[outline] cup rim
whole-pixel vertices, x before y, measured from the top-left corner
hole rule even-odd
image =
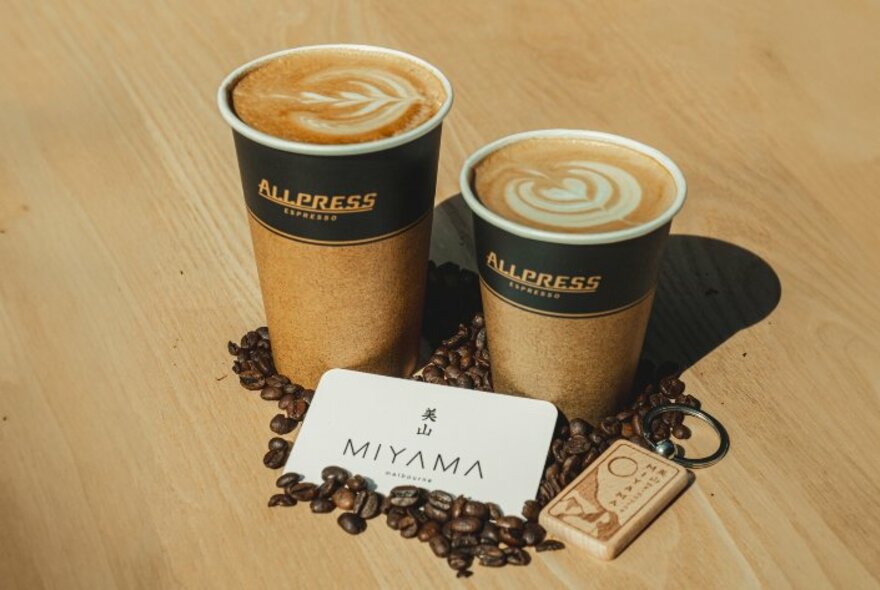
[[[238,133],[258,143],[276,149],[299,154],[329,156],[347,156],[382,151],[408,143],[430,132],[442,122],[450,110],[453,100],[453,89],[448,79],[439,68],[420,58],[402,51],[386,47],[362,44],[316,44],[293,47],[261,56],[238,67],[225,77],[218,88],[217,101],[220,112],[225,121]],[[231,104],[231,91],[236,83],[246,74],[261,65],[288,54],[323,50],[327,49],[341,49],[365,52],[388,54],[408,60],[426,69],[438,79],[446,92],[446,99],[433,117],[418,126],[401,134],[382,139],[359,143],[343,144],[315,144],[282,139],[255,129],[238,117]]]
[[[491,224],[521,237],[547,242],[576,245],[591,245],[621,242],[646,235],[668,223],[679,212],[686,198],[687,186],[685,178],[679,167],[667,156],[657,149],[627,137],[600,131],[572,129],[543,129],[517,133],[501,137],[479,148],[466,159],[458,179],[462,195],[472,212]],[[630,148],[657,160],[672,176],[677,188],[676,196],[669,208],[656,218],[638,226],[620,230],[592,233],[569,233],[538,229],[510,220],[487,208],[472,191],[470,181],[474,167],[489,155],[506,145],[534,137],[571,137],[598,140]]]

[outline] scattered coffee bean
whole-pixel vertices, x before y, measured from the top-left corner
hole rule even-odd
[[[479,518],[471,516],[460,516],[460,517],[453,519],[450,524],[450,528],[455,532],[462,533],[474,533],[479,531],[482,526],[482,522]]]
[[[421,525],[418,530],[418,537],[420,541],[425,542],[436,536],[440,536],[441,525],[435,521],[428,521]]]
[[[448,556],[451,548],[450,543],[446,538],[441,535],[436,535],[431,537],[428,542],[431,549],[437,557],[443,558]]]
[[[318,497],[323,498],[331,498],[335,492],[341,485],[338,481],[333,479],[330,479],[325,481],[317,488],[316,493]]]
[[[555,540],[546,540],[536,545],[535,549],[537,552],[552,551],[560,550],[565,548],[565,546],[562,542]]]
[[[310,501],[314,499],[318,496],[318,489],[315,484],[306,482],[301,482],[288,486],[285,490],[287,494],[299,501]]]
[[[276,487],[285,488],[289,486],[298,482],[302,477],[298,474],[293,472],[289,472],[279,477],[276,481]]]
[[[283,506],[293,506],[297,503],[295,499],[283,493],[279,493],[271,496],[268,502],[268,507]]]
[[[347,510],[352,510],[355,503],[355,493],[350,489],[346,487],[341,487],[333,493],[332,499],[338,509]]]
[[[402,537],[407,538],[411,538],[417,535],[419,528],[419,522],[412,516],[408,514],[402,517],[399,523],[399,530]]]
[[[463,506],[462,513],[466,516],[470,516],[475,517],[481,520],[485,519],[488,515],[488,508],[483,502],[469,501]]]
[[[465,551],[458,549],[460,550],[454,550],[449,553],[447,560],[449,567],[455,570],[463,570],[469,567],[473,561],[473,557],[469,555]]]
[[[393,530],[399,530],[401,521],[407,514],[401,509],[397,508],[393,508],[387,513],[386,522],[387,526]]]
[[[349,512],[345,512],[337,518],[337,522],[342,529],[349,534],[356,535],[362,533],[366,528],[366,523],[364,519],[353,513]]]
[[[327,513],[332,512],[335,508],[335,504],[331,499],[327,498],[318,497],[310,501],[310,508],[313,513]]]
[[[276,469],[280,468],[285,464],[287,457],[287,449],[271,449],[263,456],[263,462],[266,467],[272,469]]]
[[[323,469],[321,473],[322,480],[327,481],[333,480],[342,484],[350,478],[350,473],[346,470],[337,466],[328,466]]]
[[[269,440],[268,445],[269,450],[284,450],[288,449],[289,443],[285,440],[279,437],[274,437]]]
[[[346,480],[345,485],[347,488],[354,492],[358,492],[367,488],[367,483],[365,478],[360,475],[354,475]]]
[[[362,490],[356,495],[364,499],[356,503],[358,506],[356,512],[358,515],[367,520],[371,519],[379,515],[381,512],[382,503],[383,499],[381,495],[373,491]]]
[[[546,533],[545,528],[536,522],[527,522],[524,526],[522,536],[523,542],[528,546],[534,546],[540,544],[545,539]]]
[[[516,566],[521,566],[528,565],[532,559],[529,553],[521,548],[515,547],[509,547],[504,550],[504,554],[506,559],[506,563]]]
[[[297,425],[297,421],[288,417],[283,414],[276,414],[272,419],[270,423],[270,430],[277,434],[287,434],[294,430]]]

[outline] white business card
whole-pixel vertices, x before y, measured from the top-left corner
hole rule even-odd
[[[338,465],[373,481],[377,491],[386,493],[395,486],[408,484],[467,496],[477,500],[495,502],[508,514],[519,514],[525,500],[534,498],[540,482],[557,416],[557,409],[549,402],[514,396],[482,392],[333,368],[323,375],[284,471],[302,474],[307,481],[319,482],[322,469],[329,465]]]

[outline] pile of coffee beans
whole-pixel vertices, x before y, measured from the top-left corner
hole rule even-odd
[[[539,552],[564,548],[561,542],[544,539],[546,531],[536,522],[541,509],[616,440],[624,438],[643,446],[671,437],[685,439],[691,435],[680,412],[665,413],[651,425],[651,432],[642,432],[642,419],[653,407],[673,403],[699,408],[700,402],[686,392],[677,367],[670,364],[656,366],[644,360],[639,367],[631,405],[616,414],[602,419],[597,426],[577,418],[569,420],[560,413],[536,499],[525,502],[521,516],[503,515],[496,504],[479,502],[439,490],[427,490],[413,486],[397,486],[385,497],[368,489],[366,479],[334,466],[323,469],[321,483],[303,482],[298,474],[284,474],[275,482],[282,491],[271,496],[269,506],[291,506],[307,501],[313,513],[342,512],[336,520],[341,528],[352,535],[365,531],[368,520],[385,514],[386,524],[406,538],[418,538],[462,576],[469,576],[474,561],[484,566],[527,565],[531,559],[525,548],[530,546]],[[491,366],[484,319],[479,310],[479,292],[476,274],[449,263],[438,266],[431,263],[428,274],[428,301],[430,313],[426,313],[425,335],[436,347],[427,364],[413,376],[414,380],[492,392]],[[293,432],[305,417],[315,392],[276,372],[267,327],[247,332],[238,343],[228,342],[228,351],[234,358],[232,369],[245,389],[259,392],[262,399],[276,403],[279,411],[270,420],[271,437],[263,462],[266,467],[279,470],[286,462],[292,443],[280,437]],[[457,323],[460,317],[472,317],[468,324]]]
[[[413,379],[430,383],[487,391],[493,391],[491,377],[485,325],[483,315],[477,312],[468,326],[460,323],[454,335],[441,341],[440,345],[435,349],[427,365],[414,375]]]
[[[532,558],[525,548],[530,547],[538,551],[557,550],[564,547],[563,543],[545,539],[546,531],[537,521],[538,511],[531,509],[523,517],[505,516],[496,504],[476,501],[439,490],[429,490],[409,485],[397,486],[386,496],[370,490],[364,477],[355,475],[338,466],[328,466],[322,471],[320,484],[304,482],[298,474],[288,472],[277,479],[276,486],[282,491],[270,496],[268,507],[289,507],[307,501],[312,512],[322,514],[341,510],[336,522],[346,533],[357,535],[367,529],[367,521],[384,514],[386,525],[406,539],[416,539],[427,544],[436,556],[445,560],[461,576],[469,576],[474,562],[487,567],[500,567],[506,565],[527,565]]]

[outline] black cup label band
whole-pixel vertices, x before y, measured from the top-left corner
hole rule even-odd
[[[650,294],[655,284],[664,245],[669,229],[668,224],[642,237],[618,243],[595,245],[569,245],[544,242],[521,237],[493,225],[474,215],[475,237],[480,278],[484,285],[497,296],[520,308],[545,315],[564,317],[590,317],[615,313],[637,304]]]
[[[439,127],[415,141],[389,150],[350,156],[317,156],[292,153],[264,146],[234,131],[234,136],[246,205],[252,217],[266,229],[289,239],[324,245],[349,245],[373,242],[399,234],[422,220],[433,209],[440,136]]]

